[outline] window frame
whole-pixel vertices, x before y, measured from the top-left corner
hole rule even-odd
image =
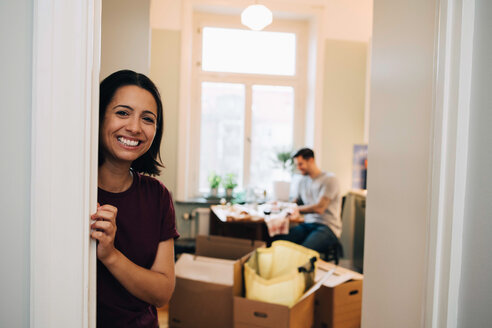
[[[296,148],[304,144],[305,134],[306,98],[307,80],[308,40],[309,21],[297,19],[286,20],[277,19],[263,31],[296,33],[296,62],[295,75],[291,76],[203,71],[201,67],[202,59],[202,31],[204,27],[212,27],[242,29],[247,29],[239,23],[236,16],[195,11],[193,15],[192,58],[191,82],[191,104],[190,113],[192,117],[189,130],[190,146],[188,176],[188,194],[195,196],[202,195],[204,191],[200,191],[199,186],[200,163],[201,103],[201,86],[203,82],[243,83],[245,87],[244,131],[243,144],[244,148],[243,161],[243,186],[247,186],[250,178],[252,117],[252,85],[288,86],[294,89],[294,106],[292,147]]]

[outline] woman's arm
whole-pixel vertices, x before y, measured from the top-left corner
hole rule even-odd
[[[113,275],[131,294],[140,299],[157,307],[160,307],[168,303],[172,295],[175,286],[174,265],[174,259],[173,238],[159,243],[155,261],[150,270],[144,268],[137,265],[131,261],[119,251],[115,250],[114,254],[103,263]]]
[[[97,212],[91,217],[96,221],[90,227],[95,230],[91,233],[91,237],[99,241],[97,249],[97,256],[119,282],[134,296],[144,301],[159,307],[164,305],[169,302],[173,292],[175,284],[174,265],[174,240],[170,239],[159,243],[155,260],[150,270],[139,266],[132,262],[127,257],[114,247],[114,238],[116,231],[116,219],[117,209],[110,205],[99,206]]]

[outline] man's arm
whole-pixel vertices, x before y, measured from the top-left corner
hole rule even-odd
[[[326,196],[322,196],[317,203],[309,205],[303,205],[298,207],[300,213],[314,213],[323,214],[328,207],[331,201],[331,199]]]

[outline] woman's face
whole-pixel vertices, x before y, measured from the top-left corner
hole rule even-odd
[[[101,142],[105,156],[105,161],[122,162],[129,164],[147,152],[152,144],[156,132],[157,112],[157,105],[151,93],[144,89],[134,85],[129,85],[118,88],[111,101],[107,106],[100,133]]]

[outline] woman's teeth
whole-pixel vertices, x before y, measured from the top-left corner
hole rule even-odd
[[[127,139],[123,137],[118,137],[117,141],[118,140],[121,143],[127,146],[132,146],[132,147],[136,146],[140,143],[139,141],[135,141]]]

